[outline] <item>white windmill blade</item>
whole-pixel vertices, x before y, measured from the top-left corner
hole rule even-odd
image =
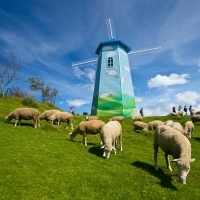
[[[131,51],[127,54],[135,54],[144,52],[156,50],[161,49],[161,47],[154,47],[156,48],[152,48],[141,50],[135,51]]]
[[[108,19],[106,20],[107,28],[108,36],[109,40],[112,39],[116,38],[115,33],[113,20],[112,19]]]
[[[98,60],[98,58],[93,58],[89,59],[76,62],[73,62],[72,65],[74,67],[81,65],[89,64],[95,62],[99,61]]]

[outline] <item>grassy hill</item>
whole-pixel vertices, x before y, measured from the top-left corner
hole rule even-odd
[[[99,146],[100,139],[98,135],[93,136],[87,135],[88,146],[84,146],[82,142],[82,136],[78,135],[73,142],[69,141],[69,135],[70,129],[65,129],[65,123],[61,123],[60,128],[45,121],[41,121],[41,127],[34,130],[32,121],[23,121],[21,126],[13,127],[14,121],[10,123],[4,123],[5,116],[18,107],[27,107],[22,104],[23,100],[18,98],[0,98],[0,177],[0,199],[5,200],[11,199],[30,200],[41,199],[45,200],[50,199],[75,199],[79,200],[84,199],[90,200],[105,199],[121,199],[125,200],[136,199],[199,199],[199,194],[200,158],[200,123],[195,123],[194,137],[190,139],[192,146],[192,157],[196,158],[195,162],[191,164],[191,169],[187,179],[187,184],[183,185],[177,182],[177,169],[175,164],[172,164],[173,173],[166,168],[163,151],[159,150],[158,159],[159,170],[157,173],[153,167],[153,132],[134,132],[132,126],[130,119],[126,119],[122,124],[123,130],[123,152],[118,150],[116,156],[112,153],[109,160],[101,158],[103,153]],[[52,109],[53,105],[46,103],[36,102],[37,108],[41,113],[47,109]],[[171,119],[169,116],[144,117],[144,122],[148,122],[157,119],[164,121]],[[172,119],[179,122],[183,125],[190,117],[173,117]],[[74,115],[74,128],[80,121],[84,120],[84,116],[78,115]],[[109,117],[100,117],[106,123]]]

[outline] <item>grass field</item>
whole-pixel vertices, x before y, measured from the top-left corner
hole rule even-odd
[[[76,137],[74,142],[70,141],[68,135],[70,131],[65,129],[65,124],[62,122],[60,128],[45,121],[41,121],[41,127],[34,130],[32,121],[23,121],[20,127],[14,127],[14,120],[9,123],[4,123],[4,117],[17,107],[23,107],[20,99],[0,98],[0,198],[2,200],[43,200],[56,199],[60,200],[69,199],[75,199],[79,200],[84,199],[90,200],[105,199],[121,200],[138,199],[170,199],[180,200],[191,199],[199,199],[200,195],[199,188],[200,166],[200,123],[195,123],[194,137],[190,139],[192,146],[192,158],[196,158],[195,162],[191,164],[191,169],[187,179],[187,184],[183,185],[177,182],[177,169],[175,164],[172,164],[173,173],[169,171],[166,166],[163,152],[159,149],[158,160],[159,170],[157,173],[153,167],[153,134],[149,132],[144,133],[140,132],[136,133],[132,130],[132,125],[130,119],[126,119],[122,124],[123,130],[123,152],[117,151],[117,155],[111,154],[110,159],[104,159],[102,156],[103,152],[99,147],[100,140],[99,135],[91,136],[87,135],[88,146],[84,146],[80,134]],[[143,121],[148,122],[157,119],[165,121],[171,118],[167,116],[155,117],[145,117]],[[78,125],[80,121],[84,120],[84,116],[74,115],[74,126]],[[191,118],[187,117],[174,117],[173,120],[178,121],[183,124]],[[49,109],[48,105],[40,103],[38,109],[42,113],[45,109]],[[109,117],[100,117],[106,123]]]

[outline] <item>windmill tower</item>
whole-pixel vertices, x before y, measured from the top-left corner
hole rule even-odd
[[[120,115],[126,117],[130,117],[135,116],[137,112],[133,85],[130,68],[128,55],[135,53],[142,52],[142,51],[132,52],[130,47],[120,40],[115,39],[114,28],[111,19],[107,19],[107,25],[109,37],[109,41],[102,42],[99,44],[95,52],[98,56],[98,61],[97,59],[89,60],[85,62],[80,62],[72,64],[72,66],[75,66],[95,61],[97,61],[97,66],[95,83],[93,97],[91,112],[91,115],[104,116],[115,116]],[[161,47],[155,48],[144,50],[143,51],[148,51],[160,48]]]

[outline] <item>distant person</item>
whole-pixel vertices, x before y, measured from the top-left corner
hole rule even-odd
[[[178,110],[179,111],[183,110],[182,109],[181,105],[179,105]]]
[[[176,113],[176,110],[174,106],[172,109],[172,112]]]
[[[185,115],[187,115],[187,108],[185,104],[184,109]]]
[[[70,107],[70,113],[73,114],[74,114],[74,109],[75,111],[74,107]]]
[[[192,110],[192,105],[189,106],[190,115],[192,115],[193,109]]]
[[[143,117],[144,116],[143,113],[143,108],[141,108],[140,111],[141,116]]]

